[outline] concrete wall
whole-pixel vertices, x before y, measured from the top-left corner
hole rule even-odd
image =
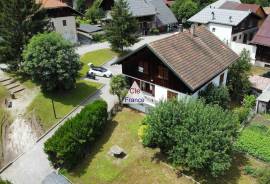
[[[254,45],[250,45],[234,42],[232,40],[231,45],[231,49],[239,55],[240,55],[240,54],[244,48],[245,49],[248,50],[250,53],[251,60],[252,64],[255,64],[255,59],[257,47]]]
[[[60,33],[64,38],[72,42],[72,43],[76,43],[78,40],[77,34],[76,27],[75,17],[73,16],[69,16],[67,17],[63,17],[51,18],[51,22],[53,22],[54,26],[56,32]],[[66,20],[66,26],[63,25],[63,21]]]
[[[209,23],[208,26],[209,31],[210,31],[214,34],[222,41],[226,44],[229,45],[231,41],[232,27],[233,26],[219,24]]]

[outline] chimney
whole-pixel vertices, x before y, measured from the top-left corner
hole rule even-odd
[[[181,24],[180,23],[178,27],[179,31],[179,32],[183,32],[183,25]]]
[[[190,30],[190,34],[191,32],[192,37],[195,37],[195,33],[196,25],[194,24],[192,24]]]
[[[214,12],[210,13],[212,14],[212,20],[215,20],[215,13]]]

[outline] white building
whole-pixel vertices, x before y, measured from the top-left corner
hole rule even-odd
[[[228,68],[232,63],[238,59],[238,55],[231,50],[227,45],[222,42],[215,36],[204,26],[200,26],[189,31],[179,32],[173,35],[153,42],[145,45],[117,61],[116,64],[122,64],[122,71],[131,85],[136,81],[143,92],[145,100],[144,103],[132,105],[130,106],[134,108],[146,112],[157,103],[162,100],[166,100],[171,98],[198,97],[199,92],[205,89],[209,84],[213,84],[217,86],[226,85]]]
[[[73,43],[77,43],[78,39],[76,27],[75,15],[81,15],[81,14],[65,3],[58,0],[41,0],[42,6],[46,11],[51,23],[53,30],[59,33],[66,39],[72,42]]]
[[[250,44],[254,36],[258,30],[261,20],[265,18],[263,12],[261,14],[260,10],[264,11],[260,6],[256,5],[248,4],[243,4],[238,0],[229,0],[231,1],[224,0],[220,0],[206,7],[196,14],[187,21],[198,24],[204,24],[214,34],[222,41],[227,44],[230,48],[238,54],[240,54],[243,49],[249,50],[253,64],[255,63],[256,49],[257,49],[255,45]]]

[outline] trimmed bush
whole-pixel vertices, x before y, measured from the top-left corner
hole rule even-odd
[[[51,138],[46,141],[44,148],[45,153],[48,155],[48,158],[54,167],[63,167],[67,169],[73,168],[85,155],[90,149],[91,151],[91,146],[94,142],[98,136],[102,134],[108,116],[107,111],[107,106],[106,101],[98,100],[88,105],[81,110],[81,112],[74,117],[66,121],[63,126],[60,127]]]

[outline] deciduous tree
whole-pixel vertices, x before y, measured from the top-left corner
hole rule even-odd
[[[33,79],[41,84],[42,88],[46,91],[51,91],[55,89],[70,89],[74,87],[75,81],[78,71],[81,67],[78,54],[76,54],[73,46],[70,42],[64,39],[60,34],[53,32],[49,33],[45,33],[34,36],[30,41],[23,53],[23,57],[24,61],[23,68],[25,74],[30,75]]]
[[[127,93],[127,87],[128,87],[126,79],[123,75],[115,75],[117,76],[113,76],[110,82],[110,93],[114,95],[117,95],[118,99],[120,104],[122,104],[123,99]]]
[[[168,156],[173,165],[180,166],[195,170],[202,170],[207,171],[214,176],[222,174],[230,168],[231,164],[231,156],[233,141],[236,136],[239,122],[237,117],[229,111],[224,111],[221,107],[208,105],[199,100],[193,100],[175,100],[164,102],[162,102],[147,115],[143,123],[147,125],[143,138],[143,143],[146,145],[154,145],[159,147],[163,153]]]

